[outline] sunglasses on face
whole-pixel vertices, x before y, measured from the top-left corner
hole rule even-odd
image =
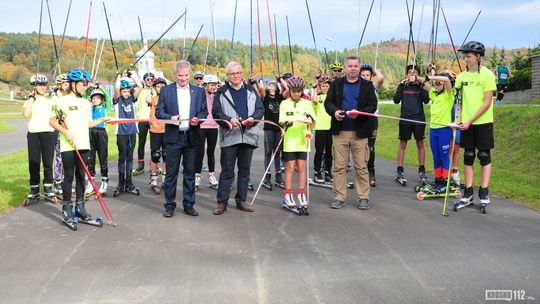
[[[195,80],[201,80],[204,78],[202,77],[194,77]]]
[[[155,79],[151,78],[146,78],[146,81],[152,81]]]
[[[333,72],[339,73],[343,70],[333,70]]]

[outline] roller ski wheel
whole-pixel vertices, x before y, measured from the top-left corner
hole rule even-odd
[[[273,189],[272,183],[270,182],[263,181],[262,184],[262,186],[266,189],[270,191],[274,190]]]
[[[126,192],[125,191],[125,187],[117,186],[119,187],[114,188],[113,193],[113,197],[116,197],[120,195],[120,193]]]
[[[93,226],[100,227],[100,228],[103,227],[103,219],[102,221],[101,217],[96,217],[96,219],[86,219],[78,218],[78,222]]]
[[[29,197],[25,198],[22,202],[22,206],[24,206],[25,207],[33,204],[39,202],[40,198],[40,197],[39,193],[37,196]]]
[[[287,210],[290,211],[295,214],[299,216],[303,214],[300,211],[300,207],[299,209],[296,205],[292,206],[287,205],[285,202],[282,202],[282,207]]]
[[[454,211],[457,212],[459,210],[468,206],[470,206],[474,205],[473,201],[471,200],[463,200],[462,198],[462,200],[454,202]]]
[[[216,185],[210,184],[209,187],[210,189],[217,190],[218,189],[218,185]]]
[[[133,176],[137,176],[143,174],[145,172],[144,168],[137,168],[139,169],[134,169],[132,172],[132,174]]]
[[[417,185],[414,187],[414,191],[418,193],[421,191],[421,185]]]
[[[74,215],[71,205],[64,205],[62,208],[62,223],[72,230],[75,231],[77,230],[77,223],[78,225],[77,219]]]
[[[347,188],[350,189],[354,189],[354,182],[348,182],[347,184]]]
[[[274,187],[275,186],[281,189],[285,189],[285,185],[283,181],[279,182],[280,181],[275,181],[274,183]]]
[[[332,183],[325,183],[324,181],[319,183],[314,180],[310,178],[308,178],[308,184],[312,186],[325,188],[328,189],[333,189],[333,187]]]
[[[373,177],[373,179],[370,179],[370,186],[372,187],[376,187],[376,181]]]
[[[480,210],[482,213],[483,214],[487,214],[487,208],[488,204],[484,203],[481,203],[480,206]]]
[[[407,180],[403,178],[399,178],[397,177],[396,176],[395,181],[403,186],[406,186],[407,182]]]
[[[157,186],[153,186],[151,187],[153,191],[156,195],[159,195],[161,192],[161,187]]]
[[[298,205],[297,207],[301,215],[309,216],[310,214],[309,206],[305,192],[297,195]]]
[[[57,204],[59,200],[55,195],[49,196],[50,195],[45,195],[44,198],[45,200],[54,204]]]
[[[300,207],[299,210],[301,214],[301,215],[308,216],[310,215],[310,210],[308,206],[303,206],[305,207]]]
[[[252,183],[249,183],[248,186],[248,190],[253,192],[254,191],[254,187]]]
[[[127,188],[125,192],[127,192],[133,194],[137,196],[140,196],[140,190],[136,187],[135,186]]]
[[[421,191],[420,190],[417,194],[417,199],[421,201],[424,199],[424,193]]]

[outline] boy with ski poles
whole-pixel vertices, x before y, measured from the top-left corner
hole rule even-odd
[[[42,162],[44,167],[43,174],[43,184],[44,198],[49,201],[55,202],[55,195],[53,189],[53,164],[54,152],[57,135],[55,131],[49,124],[49,116],[55,103],[52,99],[46,96],[48,80],[44,75],[37,74],[30,77],[30,84],[34,87],[32,92],[28,99],[23,106],[23,116],[29,119],[28,124],[27,143],[28,151],[30,191],[23,203],[25,205],[38,200],[40,196],[40,167]]]
[[[480,208],[483,213],[487,213],[487,206],[490,202],[488,189],[491,172],[491,155],[490,150],[494,148],[493,121],[493,94],[497,90],[495,76],[489,69],[481,64],[481,59],[485,54],[485,47],[481,42],[469,41],[458,50],[462,53],[468,69],[458,75],[456,81],[456,89],[461,90],[462,110],[461,120],[463,123],[459,125],[461,132],[461,145],[464,149],[464,160],[465,190],[459,204],[455,206],[455,210],[473,203],[473,167],[475,156],[479,159],[481,167],[481,178],[479,190]]]
[[[331,79],[321,74],[323,70],[319,70],[312,88],[313,88],[311,101],[312,100],[317,123],[315,127],[315,145],[314,168],[314,182],[331,184],[333,179],[332,172],[332,135],[330,131],[331,123],[331,117],[325,110],[324,105],[331,82]],[[322,175],[323,167],[322,169],[324,161],[324,179]]]
[[[429,99],[428,92],[424,90],[418,81],[419,69],[417,65],[408,65],[406,68],[406,78],[400,82],[393,99],[395,104],[401,103],[401,118],[421,121],[425,121],[425,116],[423,104],[429,104]],[[415,139],[418,152],[418,159],[419,165],[418,174],[423,185],[427,182],[427,176],[425,170],[425,153],[424,142],[425,124],[417,124],[409,122],[400,121],[399,126],[399,145],[397,157],[397,170],[395,180],[405,187],[407,181],[405,177],[403,167],[407,143],[411,138],[413,134]]]
[[[151,160],[151,166],[150,185],[155,194],[160,194],[162,188],[159,184],[159,170],[158,168],[160,157],[163,161],[161,172],[162,180],[162,185],[166,174],[166,146],[164,141],[165,125],[162,123],[153,121],[155,122],[150,122],[150,138]],[[153,80],[153,89],[155,90],[155,94],[150,94],[146,97],[150,99],[150,114],[149,119],[154,120],[157,118],[155,113],[161,90],[167,83],[163,78],[159,77]]]
[[[150,112],[150,105],[147,101],[149,96],[153,95],[153,82],[155,78],[153,73],[148,72],[143,75],[143,86],[136,100],[137,100],[136,106],[137,112],[136,116],[140,119],[148,119]],[[133,171],[133,175],[136,176],[144,173],[144,168],[145,162],[144,158],[146,141],[148,136],[149,128],[150,126],[148,122],[144,121],[145,122],[138,122],[137,126],[138,130],[137,164],[137,168]]]
[[[96,172],[95,168],[96,160],[96,152],[99,159],[100,167],[100,171],[102,182],[99,189],[100,194],[105,194],[108,186],[108,135],[104,122],[90,128],[90,150],[88,164],[88,169],[93,179]],[[92,105],[91,111],[92,115],[92,120],[99,120],[107,116],[107,102],[110,98],[104,88],[94,84],[94,88],[91,92],[89,98]],[[90,180],[88,180],[86,185],[85,196],[88,197],[94,194],[94,190]]]
[[[375,170],[374,166],[375,160],[375,145],[378,127],[378,117],[373,117],[374,124],[372,134],[368,139],[368,144],[370,152],[370,157],[368,163],[368,167],[370,186],[375,187],[376,185]],[[384,77],[382,73],[378,70],[373,68],[368,64],[362,64],[360,71],[360,77],[368,81],[372,81],[373,76],[377,76],[375,82],[373,83],[377,97],[378,99],[378,93],[384,81]],[[374,114],[378,114],[378,110]]]
[[[59,99],[54,111],[50,117],[49,123],[53,128],[61,133],[61,149],[64,173],[62,209],[62,214],[63,222],[73,230],[77,230],[77,221],[74,216],[83,222],[95,225],[97,225],[85,208],[85,203],[83,198],[84,192],[85,173],[84,168],[87,165],[79,160],[77,154],[77,149],[83,160],[87,160],[90,148],[89,129],[101,123],[107,122],[110,118],[104,117],[96,120],[92,120],[91,109],[91,104],[83,97],[91,80],[90,74],[83,70],[71,70],[67,75],[70,85],[67,93]],[[71,195],[72,182],[75,176],[76,182],[76,201],[75,210],[73,210]]]
[[[282,203],[283,207],[299,215],[310,215],[309,204],[306,194],[306,164],[307,156],[310,150],[311,128],[313,127],[315,114],[313,107],[312,102],[303,98],[302,97],[305,84],[304,79],[298,76],[293,76],[287,80],[291,97],[281,102],[279,112],[279,124],[286,128],[284,139],[283,151],[286,162],[286,169],[284,197]],[[292,193],[293,176],[296,167],[298,174],[298,185],[297,196],[298,202],[296,202]]]
[[[138,131],[136,123],[116,124],[117,145],[119,154],[118,165],[119,182],[117,186],[114,190],[113,196],[117,196],[123,192],[129,192],[140,196],[140,190],[134,186],[132,180],[133,154],[136,141],[136,135]],[[124,119],[135,119],[135,111],[134,106],[137,98],[142,89],[142,85],[135,74],[127,70],[124,74],[118,73],[115,88],[115,92],[113,98],[113,102],[115,106],[115,111],[117,118]],[[124,76],[133,81],[137,86],[132,95],[131,93],[132,87],[131,82],[123,78]]]

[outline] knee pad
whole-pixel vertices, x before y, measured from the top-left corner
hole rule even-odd
[[[156,163],[160,163],[159,162],[161,156],[161,154],[160,150],[152,150],[151,153],[151,158],[152,162]]]
[[[468,166],[472,166],[474,163],[475,156],[475,152],[474,150],[470,150],[466,149],[464,152],[464,164]]]
[[[490,164],[491,162],[490,150],[479,150],[477,154],[477,156],[480,162],[481,166],[485,166]]]
[[[166,150],[162,150],[161,154],[162,156],[163,161],[166,162]]]

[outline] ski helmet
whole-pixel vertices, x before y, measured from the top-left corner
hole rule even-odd
[[[290,90],[291,89],[303,89],[305,86],[305,82],[303,78],[298,76],[292,76],[287,80],[287,84]]]
[[[203,82],[208,84],[209,83],[219,83],[219,80],[217,76],[212,74],[208,74],[203,77]]]
[[[330,66],[330,69],[333,70],[343,70],[343,68],[344,68],[342,63],[338,61],[333,62]]]
[[[125,80],[121,80],[120,83],[120,90],[127,89],[131,89],[131,83],[129,81]]]
[[[150,77],[150,78],[155,79],[155,77],[153,73],[149,72],[145,73],[143,76],[143,80],[145,80]]]
[[[75,69],[76,70],[71,70],[67,75],[67,77],[68,81],[73,82],[77,82],[84,81],[91,82],[92,80],[91,76],[85,70]]]
[[[205,75],[203,71],[197,70],[199,71],[195,71],[194,74],[194,78],[200,77],[204,77],[204,75]]]
[[[30,81],[31,85],[37,85],[41,84],[44,85],[48,84],[48,80],[46,76],[45,75],[37,74],[36,75],[32,75],[30,78]]]
[[[167,84],[166,80],[164,78],[158,77],[156,78],[155,78],[153,82],[153,86],[155,86],[160,83],[164,84],[165,85]]]
[[[94,89],[94,91],[93,89],[90,95],[90,99],[91,99],[95,96],[97,95],[101,95],[103,98],[104,99],[105,99],[105,95],[102,91],[98,89]]]
[[[463,52],[471,52],[477,54],[478,54],[483,57],[485,54],[485,49],[484,44],[481,43],[476,41],[470,41],[466,43],[459,48],[458,51]]]
[[[287,72],[283,74],[282,78],[286,80],[287,79],[292,77],[293,75],[292,73],[288,72]]]
[[[360,67],[360,72],[365,71],[370,71],[372,76],[373,76],[373,69],[371,65],[369,64],[362,64],[361,69]]]

